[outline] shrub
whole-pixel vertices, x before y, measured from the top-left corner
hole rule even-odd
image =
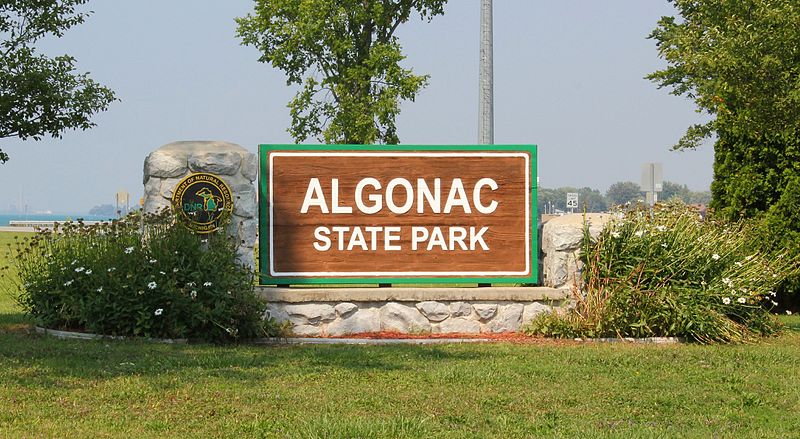
[[[263,305],[253,292],[253,272],[236,263],[234,244],[223,233],[196,235],[174,221],[167,212],[160,215],[131,215],[108,224],[87,226],[82,223],[69,223],[61,229],[39,232],[33,238],[21,241],[13,251],[20,289],[18,301],[39,325],[50,328],[86,330],[93,333],[164,338],[187,338],[217,341],[225,341],[269,335],[274,325],[262,320]]]
[[[744,221],[732,223],[702,220],[698,214],[680,203],[659,206],[652,216],[642,211],[620,213],[594,241],[586,231],[581,258],[585,266],[583,292],[575,292],[575,307],[565,312],[541,316],[525,330],[529,333],[566,337],[632,337],[677,336],[700,342],[739,342],[751,339],[755,336],[774,334],[780,327],[768,311],[775,306],[775,287],[800,270],[797,256],[787,253],[751,252],[754,224]]]
[[[786,251],[796,255],[800,255],[800,209],[800,175],[790,178],[780,197],[759,220],[758,232],[754,241],[754,247],[760,250],[768,252],[779,252]],[[777,288],[784,301],[792,301],[796,307],[800,301],[800,275],[788,276],[783,283]]]

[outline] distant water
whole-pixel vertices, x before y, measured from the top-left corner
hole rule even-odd
[[[11,220],[40,221],[66,221],[70,220],[75,221],[79,219],[82,219],[86,221],[101,221],[111,219],[107,216],[101,215],[75,214],[0,214],[0,226],[8,226]]]

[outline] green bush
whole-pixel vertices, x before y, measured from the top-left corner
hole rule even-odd
[[[540,316],[526,329],[527,333],[566,337],[637,337],[674,336],[700,342],[742,342],[759,335],[774,334],[780,327],[768,311],[776,305],[775,288],[788,277],[798,274],[800,267],[797,256],[789,253],[751,252],[754,224],[745,221],[733,223],[702,220],[697,213],[680,203],[659,206],[652,217],[646,212],[636,211],[618,215],[594,241],[586,232],[581,258],[585,266],[583,291],[575,293],[575,307],[565,312]]]
[[[33,238],[20,241],[13,251],[20,292],[18,301],[39,325],[50,328],[84,330],[93,333],[161,338],[188,338],[222,342],[271,335],[273,324],[262,320],[263,305],[253,292],[253,271],[236,263],[233,243],[223,233],[196,235],[177,223],[166,212],[161,215],[132,215],[109,224],[87,226],[81,223],[71,223],[59,230],[38,232]]]
[[[768,211],[760,217],[758,232],[753,247],[766,252],[789,252],[796,256],[800,256],[800,175],[789,179],[778,201],[770,207]],[[800,275],[788,276],[778,289],[784,300],[792,302],[796,307],[800,299]]]

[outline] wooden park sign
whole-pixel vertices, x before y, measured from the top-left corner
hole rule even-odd
[[[537,282],[536,147],[532,145],[478,147],[474,146],[296,145],[260,145],[260,263],[263,284],[348,283]]]

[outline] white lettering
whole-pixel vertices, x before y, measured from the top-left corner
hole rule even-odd
[[[314,248],[319,251],[328,251],[331,247],[331,242],[328,236],[330,233],[329,229],[323,226],[315,228],[314,235],[318,242],[313,243]]]
[[[440,227],[436,226],[431,233],[431,237],[428,243],[427,250],[430,251],[432,250],[434,246],[439,246],[442,250],[447,251],[448,249],[447,245]]]
[[[470,227],[470,250],[475,250],[475,244],[478,243],[484,251],[488,251],[489,249],[482,237],[483,233],[484,233],[488,230],[488,226],[483,226],[477,234],[475,234],[475,227]]]
[[[332,181],[332,214],[347,214],[352,213],[352,207],[339,205],[339,182],[337,178],[333,178]]]
[[[367,251],[368,247],[366,242],[362,231],[360,227],[355,227],[352,233],[347,247],[347,251],[352,251],[355,246],[359,246],[362,250]]]
[[[397,251],[402,250],[401,246],[392,244],[392,242],[400,241],[400,235],[401,227],[385,227],[384,232],[384,249],[387,251]]]
[[[377,234],[379,232],[383,229],[382,227],[374,226],[369,226],[365,227],[365,229],[370,234],[371,250],[374,251],[376,250]]]
[[[449,247],[450,251],[455,250],[455,245],[457,242],[462,250],[467,250],[467,246],[464,241],[467,235],[467,230],[463,227],[450,227],[449,232]]]
[[[423,242],[427,240],[429,235],[428,229],[424,227],[420,227],[414,226],[416,227],[412,227],[412,250],[417,252],[418,248],[418,244]]]
[[[338,234],[337,236],[337,240],[338,250],[340,251],[344,250],[344,233],[349,231],[349,227],[337,226],[332,227],[333,232]]]
[[[374,203],[370,206],[364,205],[362,194],[364,187],[368,185],[371,186],[376,190],[381,190],[381,184],[377,179],[371,178],[365,178],[358,183],[355,189],[355,200],[357,208],[363,213],[368,214],[374,214],[379,212],[382,208],[381,196],[378,194],[372,194],[368,195],[368,199]]]
[[[499,188],[497,184],[492,178],[481,178],[476,184],[473,191],[473,203],[478,211],[483,214],[491,214],[497,209],[498,203],[495,199],[491,201],[488,207],[483,205],[481,199],[481,187],[488,186],[493,192]]]
[[[456,178],[452,182],[448,197],[445,204],[444,211],[445,214],[449,214],[454,206],[461,206],[466,214],[470,214],[471,210],[468,199],[466,195],[462,180],[460,178]]]
[[[413,193],[413,189],[409,181],[403,178],[394,178],[388,184],[386,190],[386,205],[389,207],[390,211],[396,214],[403,214],[408,212],[412,208],[414,200]],[[394,189],[398,186],[403,186],[406,192],[406,203],[399,207],[395,202],[394,197]]]
[[[417,213],[424,214],[424,201],[427,201],[432,213],[438,214],[441,213],[441,178],[434,178],[434,192],[431,193],[430,189],[424,179],[418,177],[417,182],[418,197],[417,202]]]
[[[300,212],[305,215],[311,206],[316,206],[320,207],[322,213],[328,214],[329,212],[320,183],[319,178],[312,178],[309,183],[302,207]]]

